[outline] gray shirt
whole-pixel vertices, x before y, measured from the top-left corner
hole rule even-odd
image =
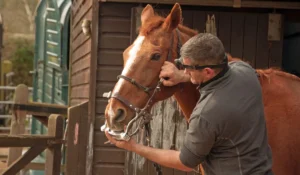
[[[185,139],[180,155],[181,162],[188,167],[193,168],[202,163],[206,175],[240,175],[257,174],[262,175],[267,174],[271,174],[272,158],[271,150],[268,144],[266,125],[264,114],[264,108],[262,98],[262,90],[254,69],[248,64],[241,61],[229,63],[229,70],[221,77],[211,82],[200,89],[201,96],[190,118],[190,123],[186,134]]]

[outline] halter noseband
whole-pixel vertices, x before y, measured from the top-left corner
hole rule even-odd
[[[116,77],[119,79],[121,78],[129,82],[135,86],[139,89],[142,90],[150,96],[145,106],[141,109],[137,107],[117,93],[113,93],[109,92],[105,97],[109,98],[114,98],[121,102],[128,107],[133,110],[136,114],[134,118],[129,122],[126,128],[126,131],[122,133],[118,133],[110,130],[109,132],[115,139],[119,140],[123,140],[127,141],[134,135],[138,132],[138,129],[143,127],[152,120],[152,116],[148,111],[153,98],[154,98],[155,94],[159,91],[162,83],[164,79],[162,78],[159,80],[155,87],[148,87],[141,84],[135,81],[135,79],[128,77],[124,75],[120,75]],[[177,56],[180,57],[180,53],[181,43],[180,33],[178,29],[176,29],[178,39],[177,48]],[[127,133],[131,128],[134,122],[138,120],[141,116],[143,119],[139,121],[138,127],[136,129],[132,134]],[[172,48],[174,40],[174,36],[172,34],[171,45],[171,46],[168,52],[168,54],[167,61],[171,61],[172,57]],[[101,128],[103,132],[106,128],[106,122]],[[153,91],[152,95],[150,92]]]

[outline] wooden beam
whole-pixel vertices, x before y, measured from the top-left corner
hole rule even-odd
[[[94,161],[93,155],[94,143],[94,126],[96,111],[96,99],[97,73],[98,64],[97,62],[98,58],[99,42],[98,43],[99,37],[99,28],[102,26],[99,26],[99,20],[100,16],[99,11],[99,4],[98,0],[89,0],[93,2],[92,7],[92,35],[91,40],[92,44],[91,49],[90,70],[89,92],[88,114],[88,138],[87,142],[86,159],[86,170],[85,174],[88,175],[93,174],[93,165],[94,165],[93,161]]]
[[[60,174],[61,158],[61,148],[62,144],[57,144],[47,148],[46,153],[45,173],[45,175],[58,175]],[[53,114],[49,117],[48,134],[48,136],[53,137],[54,137],[57,139],[63,139],[63,124],[64,120],[62,116]]]
[[[0,135],[0,147],[29,147],[33,146],[38,145],[46,147],[49,144],[59,144],[63,141],[52,136],[33,135],[19,135],[15,136],[9,135]]]
[[[182,0],[154,0],[100,0],[98,1],[105,2],[112,2],[133,3],[141,3],[162,4],[173,4],[177,2],[182,5],[189,5],[210,6],[230,7],[234,7],[235,5],[233,0]],[[300,9],[300,3],[298,2],[287,2],[281,1],[277,2],[271,1],[241,1],[241,8],[261,8],[282,9]]]
[[[45,149],[45,147],[38,145],[39,146],[34,146],[29,149],[25,154],[10,165],[3,173],[3,175],[8,175],[17,174],[25,165],[29,163],[38,155]]]
[[[43,103],[31,102],[32,103],[24,104],[13,104],[13,109],[16,110],[20,110],[25,111],[29,114],[30,114],[38,116],[44,116],[48,118],[51,114],[58,114],[67,115],[67,106],[65,106],[54,104]]]

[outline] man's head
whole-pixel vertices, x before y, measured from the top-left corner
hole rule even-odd
[[[182,47],[181,50],[181,57],[184,65],[198,66],[213,65],[218,65],[224,62],[225,52],[224,46],[220,40],[215,36],[209,33],[201,33],[189,39]],[[213,68],[207,67],[198,70],[186,68],[184,73],[190,74],[192,83],[196,84],[200,84],[206,82],[214,77],[220,72],[221,68]]]

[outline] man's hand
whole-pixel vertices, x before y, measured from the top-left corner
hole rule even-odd
[[[190,79],[189,75],[185,74],[183,70],[178,70],[176,66],[172,63],[167,61],[165,61],[163,67],[162,65],[161,71],[159,77],[162,78],[170,78],[168,79],[163,81],[163,85],[166,86],[173,86],[177,84],[182,82],[186,82],[190,80]]]
[[[109,131],[105,131],[105,134],[109,141],[116,146],[120,148],[125,149],[129,151],[134,151],[134,147],[138,144],[131,138],[128,142],[126,141],[120,141],[113,138],[108,132]]]

